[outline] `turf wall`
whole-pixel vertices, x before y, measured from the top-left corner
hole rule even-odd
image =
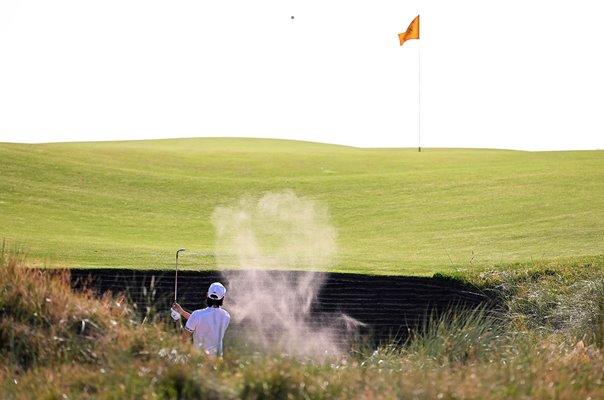
[[[376,341],[389,340],[394,337],[404,339],[410,330],[414,330],[424,322],[429,315],[437,315],[452,308],[459,309],[475,308],[483,306],[491,308],[496,306],[485,294],[476,289],[450,279],[438,278],[375,276],[353,274],[325,273],[325,282],[313,304],[312,313],[320,319],[334,313],[343,313],[363,323],[360,333],[371,337]],[[144,313],[153,308],[159,311],[167,310],[174,298],[174,272],[144,270],[89,269],[71,270],[72,284],[75,288],[89,287],[101,294],[108,291],[115,293],[125,292],[137,309]],[[210,283],[220,280],[228,286],[228,282],[218,271],[179,271],[178,280],[178,301],[186,309],[194,309],[203,307],[203,296]],[[288,272],[294,279],[296,272]],[[225,302],[225,308],[228,309],[228,297]]]

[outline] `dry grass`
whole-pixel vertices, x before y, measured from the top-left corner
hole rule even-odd
[[[188,342],[171,324],[160,321],[139,322],[121,297],[106,297],[97,300],[89,293],[72,293],[66,273],[43,273],[23,267],[23,260],[13,255],[3,259],[0,269],[0,307],[2,340],[0,344],[0,398],[7,399],[200,399],[205,398],[290,399],[357,398],[384,399],[509,399],[549,398],[568,399],[604,398],[604,353],[596,340],[581,340],[572,329],[539,329],[526,323],[521,331],[515,331],[521,308],[513,310],[516,317],[494,323],[491,317],[483,313],[473,313],[449,323],[439,320],[427,325],[424,334],[417,336],[405,346],[354,350],[346,358],[321,362],[268,354],[260,354],[231,342],[223,359],[213,359],[192,350]],[[520,291],[527,280],[517,279],[516,286]]]
[[[76,296],[71,292],[68,272],[62,271],[46,272],[20,267],[21,259],[17,256],[9,256],[0,271],[0,280],[2,284],[2,292],[0,298],[0,357],[25,368],[40,364],[62,361],[94,362],[103,355],[96,348],[103,348],[107,343],[120,340],[120,336],[123,332],[119,328],[127,323],[131,313],[121,297],[96,299],[89,291]]]

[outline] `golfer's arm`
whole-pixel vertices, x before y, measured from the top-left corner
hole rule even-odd
[[[191,313],[188,312],[183,309],[182,308],[182,312],[180,312],[180,315],[186,319],[190,319]]]

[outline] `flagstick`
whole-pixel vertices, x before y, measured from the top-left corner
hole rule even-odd
[[[421,40],[417,40],[418,46],[418,152],[421,152],[421,74],[421,67],[420,46]]]

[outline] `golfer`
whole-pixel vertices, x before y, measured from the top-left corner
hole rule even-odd
[[[186,312],[177,302],[171,308],[187,320],[185,329],[192,334],[195,347],[203,350],[208,354],[222,356],[223,352],[223,338],[230,321],[230,314],[225,310],[221,308],[226,293],[226,289],[220,282],[215,282],[210,285],[205,296],[207,307],[190,313]]]

